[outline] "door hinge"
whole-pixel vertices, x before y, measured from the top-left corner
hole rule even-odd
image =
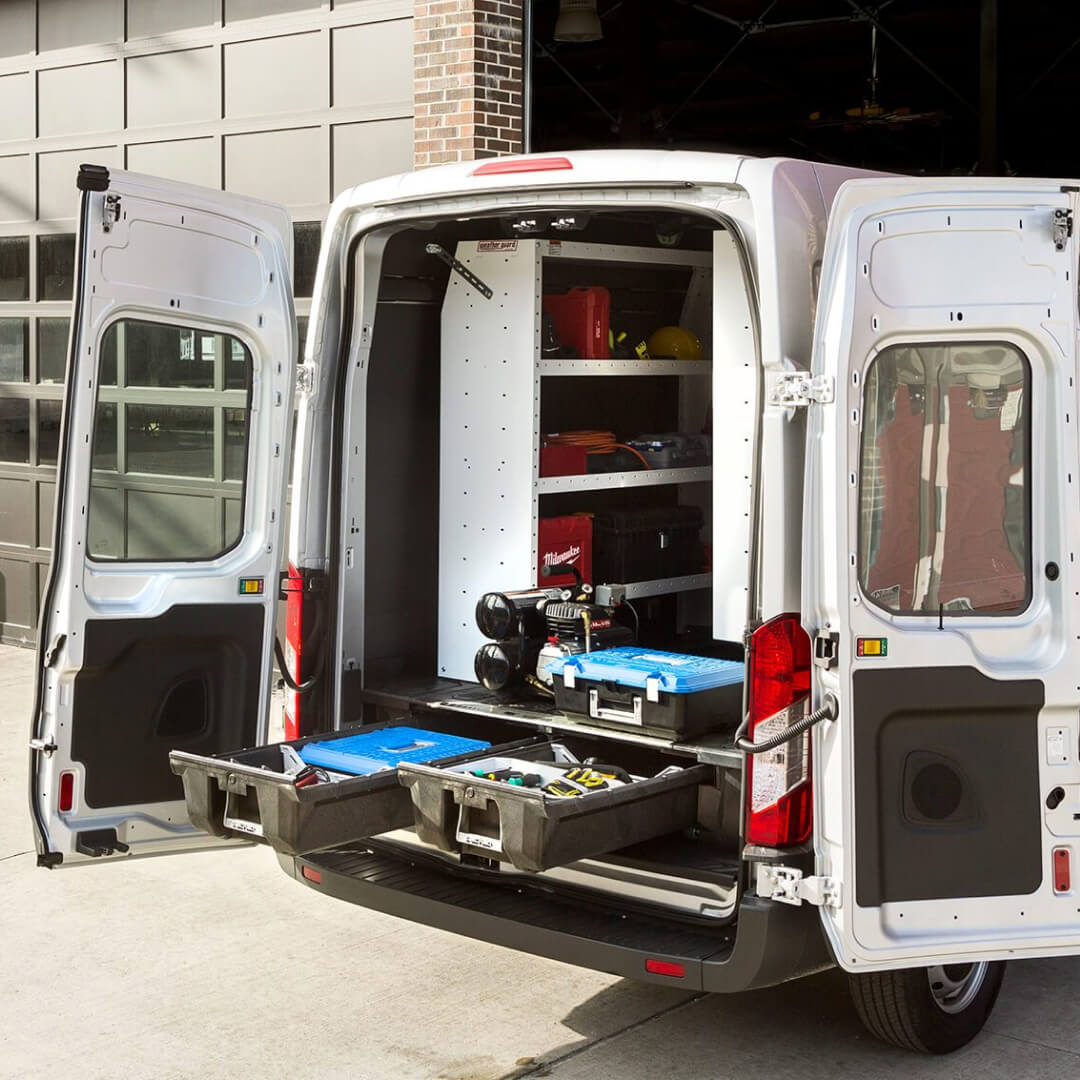
[[[807,407],[812,404],[831,404],[835,398],[835,386],[833,377],[826,375],[813,376],[807,372],[785,372],[775,377],[770,394],[769,403],[775,406],[786,407]]]
[[[29,743],[29,748],[34,751],[41,752],[47,757],[51,756],[58,748],[56,744],[51,740],[47,742],[42,738],[32,738]]]
[[[317,384],[317,377],[315,365],[310,364],[300,364],[297,368],[296,383],[296,387],[299,392],[308,395],[314,395]]]
[[[1064,250],[1067,239],[1073,235],[1073,210],[1066,208],[1055,208],[1052,225],[1052,238],[1056,251]]]
[[[839,658],[839,634],[834,632],[816,634],[813,643],[813,659],[815,666],[828,670],[836,666]]]
[[[103,232],[109,232],[114,224],[119,221],[121,209],[121,199],[119,195],[113,194],[106,194],[103,207]]]
[[[804,877],[802,870],[775,864],[760,863],[757,867],[756,890],[759,897],[796,906],[806,903],[814,906],[839,908],[841,904],[841,883],[834,878],[818,876]]]

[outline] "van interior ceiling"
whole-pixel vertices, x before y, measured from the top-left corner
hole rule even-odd
[[[363,416],[363,455],[351,446],[343,479],[343,518],[348,536],[363,530],[363,556],[345,544],[340,575],[359,565],[361,580],[342,587],[345,629],[342,643],[341,722],[382,720],[386,708],[417,707],[438,699],[470,700],[493,711],[506,704],[541,714],[555,710],[551,698],[519,678],[500,691],[484,688],[470,669],[478,641],[472,610],[486,591],[512,592],[545,585],[536,533],[547,519],[572,522],[581,515],[622,517],[636,536],[639,520],[669,520],[673,548],[684,528],[682,560],[645,576],[672,580],[671,589],[637,582],[634,598],[617,607],[614,621],[628,628],[636,644],[683,653],[742,660],[742,642],[713,640],[710,562],[714,537],[708,439],[711,429],[712,252],[721,221],[690,213],[594,210],[570,212],[564,208],[399,226],[384,243],[364,394],[350,397]],[[511,527],[509,519],[529,513],[504,495],[506,524],[486,508],[475,518],[450,496],[446,456],[459,451],[459,433],[446,430],[447,417],[467,413],[476,375],[460,379],[462,363],[476,369],[514,365],[535,401],[516,404],[507,388],[494,392],[482,411],[491,432],[480,439],[499,479],[515,467],[502,458],[504,440],[514,439],[527,453],[533,527]],[[610,303],[610,337],[594,355],[631,363],[652,356],[644,351],[659,327],[686,327],[701,342],[701,354],[627,378],[609,378],[606,368],[559,378],[552,361],[575,359],[581,348],[557,339],[546,298],[587,291]],[[603,472],[644,471],[650,460],[627,443],[658,432],[691,435],[689,457],[652,459],[653,466],[694,463],[669,483],[605,485]],[[588,476],[544,480],[549,467],[539,450],[553,433],[611,432],[620,449],[586,456]],[[491,563],[462,582],[446,566],[458,512],[462,532],[473,529],[462,563]],[[516,309],[512,261],[530,244],[535,253],[536,281]],[[450,607],[467,656],[446,658]],[[618,541],[624,574],[633,560],[633,535]],[[451,265],[455,253],[482,279],[479,288]],[[668,545],[667,525],[649,532],[649,541]],[[468,321],[503,322],[493,337]],[[466,334],[480,332],[473,340],[450,331],[455,310]],[[588,584],[603,585],[604,566],[594,565]],[[507,558],[508,533],[516,532],[520,551]],[[475,460],[464,465],[469,481],[481,470]],[[696,363],[705,377],[682,378]]]

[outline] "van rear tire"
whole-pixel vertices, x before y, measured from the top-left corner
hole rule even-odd
[[[948,1054],[966,1045],[981,1031],[995,1004],[1005,972],[1005,961],[953,965],[848,975],[849,986],[857,1014],[868,1031],[878,1039],[905,1049],[925,1054]]]

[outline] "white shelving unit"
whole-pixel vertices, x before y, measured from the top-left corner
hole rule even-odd
[[[456,274],[450,277],[442,318],[440,541],[439,674],[472,681],[474,655],[483,641],[474,623],[474,607],[482,593],[532,587],[536,582],[538,524],[543,496],[676,484],[686,501],[710,506],[712,467],[638,471],[539,478],[542,379],[569,376],[667,376],[679,378],[679,416],[687,431],[699,429],[712,388],[713,365],[707,361],[558,358],[541,357],[541,315],[545,264],[553,261],[686,267],[692,271],[681,323],[695,330],[711,356],[713,325],[711,314],[713,252],[525,239],[459,243],[456,256],[494,290],[488,301]],[[640,598],[710,589],[712,574],[697,574],[627,584],[629,598]]]

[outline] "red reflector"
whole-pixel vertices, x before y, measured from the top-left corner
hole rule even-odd
[[[649,973],[678,978],[685,978],[685,967],[683,964],[653,959],[646,959],[646,969]]]
[[[322,884],[322,876],[321,871],[314,869],[307,865],[303,865],[301,871],[304,878],[316,884]]]
[[[1053,862],[1054,890],[1058,893],[1065,893],[1071,891],[1071,862],[1069,848],[1058,848],[1053,850]]]
[[[74,786],[75,776],[74,772],[68,771],[60,773],[59,784],[58,807],[59,812],[69,812],[73,809],[74,797]]]
[[[472,171],[471,176],[484,176],[514,174],[548,171],[573,170],[573,165],[567,157],[514,158],[498,159],[484,164]]]

